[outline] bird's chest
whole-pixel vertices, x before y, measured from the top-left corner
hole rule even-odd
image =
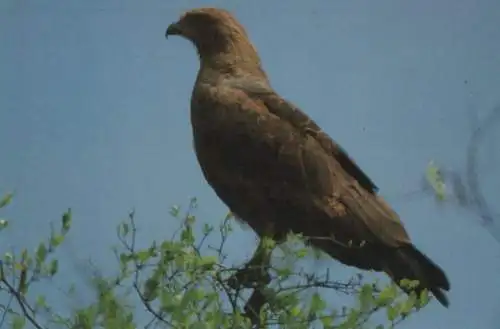
[[[214,107],[207,111],[192,111],[191,115],[194,143],[197,158],[206,179],[216,190],[242,188],[250,184],[257,185],[269,185],[296,179],[297,175],[292,172],[294,168],[288,168],[286,163],[293,163],[286,159],[297,156],[297,150],[289,145],[289,135],[280,133],[279,130],[274,128],[266,117],[254,112],[229,110],[222,107]],[[268,186],[258,186],[264,190]]]
[[[256,176],[263,170],[259,168],[260,164],[248,155],[255,152],[256,148],[245,142],[245,138],[239,132],[228,128],[238,123],[220,122],[213,122],[209,120],[202,127],[193,123],[193,134],[195,153],[204,177],[222,201],[236,214],[241,218],[259,218],[261,209],[265,208],[266,200],[261,198],[261,184],[255,184],[259,181]],[[252,200],[253,207],[249,207],[248,200]],[[250,225],[255,229],[259,229]]]
[[[257,170],[260,162],[254,156],[264,153],[266,149],[265,141],[260,141],[252,135],[247,127],[258,124],[256,119],[246,117],[245,114],[240,115],[228,114],[221,110],[220,113],[215,113],[210,117],[197,118],[196,114],[192,117],[194,146],[198,161],[207,179],[211,183],[214,181],[219,181],[227,177],[252,175],[253,168]]]

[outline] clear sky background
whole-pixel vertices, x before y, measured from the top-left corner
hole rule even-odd
[[[116,264],[109,247],[116,243],[115,226],[135,207],[143,244],[170,236],[177,224],[167,215],[171,204],[186,204],[192,195],[200,199],[199,218],[216,224],[227,211],[203,179],[193,153],[189,117],[189,99],[198,66],[196,52],[188,42],[179,38],[165,41],[164,30],[184,9],[211,4],[233,10],[248,30],[261,55],[274,87],[312,116],[332,137],[342,144],[381,189],[382,193],[400,214],[416,245],[447,270],[452,286],[449,311],[435,303],[400,326],[407,329],[428,328],[500,328],[500,245],[474,214],[454,206],[439,207],[429,194],[411,192],[419,190],[426,163],[432,159],[454,170],[464,170],[466,146],[473,127],[500,102],[500,2],[493,0],[370,0],[348,1],[319,0],[303,1],[197,1],[65,0],[37,1],[4,0],[0,2],[0,193],[16,190],[15,202],[0,216],[13,220],[8,233],[2,233],[0,249],[32,247],[49,234],[49,223],[58,221],[65,208],[73,207],[74,226],[61,261],[67,261],[67,283],[79,281],[71,260],[84,260],[89,257],[106,269],[112,270]],[[492,203],[500,193],[500,135],[498,127],[481,147],[481,187]],[[247,231],[238,231],[229,243],[232,258],[241,262],[254,251],[255,236]],[[328,265],[340,274],[345,268],[333,261]]]

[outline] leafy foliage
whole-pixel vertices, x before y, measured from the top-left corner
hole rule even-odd
[[[425,175],[427,183],[430,185],[438,201],[443,201],[446,197],[446,185],[443,176],[439,167],[432,161],[430,161],[426,169],[426,173]]]
[[[217,225],[199,225],[194,214],[197,200],[193,200],[184,213],[180,207],[172,207],[170,215],[182,224],[172,237],[164,241],[153,241],[148,247],[137,248],[138,232],[133,211],[117,228],[118,246],[113,249],[117,260],[116,275],[104,276],[97,271],[92,277],[92,287],[96,297],[94,302],[75,309],[68,315],[49,306],[44,295],[35,295],[33,286],[48,280],[57,280],[59,264],[53,252],[61,246],[71,228],[71,210],[66,211],[62,216],[58,230],[53,230],[49,238],[39,244],[35,251],[31,253],[25,249],[18,254],[8,253],[3,254],[0,270],[0,289],[8,293],[9,298],[1,307],[3,311],[0,326],[7,324],[16,329],[28,327],[43,328],[139,328],[249,328],[253,327],[308,328],[391,328],[411,314],[428,303],[429,297],[425,291],[420,297],[412,294],[408,297],[402,295],[393,283],[382,288],[376,283],[366,283],[361,275],[357,275],[347,282],[331,280],[329,273],[309,273],[289,265],[274,265],[269,269],[258,269],[269,273],[270,283],[256,281],[250,290],[234,284],[233,277],[238,268],[227,265],[226,244],[228,237],[233,231],[233,219],[230,214]],[[308,256],[308,251],[299,243],[300,237],[290,235],[288,246],[281,249],[295,262]],[[333,308],[323,297],[332,292],[356,296],[355,305]],[[384,311],[387,319],[383,324],[376,324],[373,315]],[[275,247],[273,241],[264,241],[261,246],[271,249]],[[7,205],[13,197],[8,195],[0,203],[2,207]],[[217,241],[216,247],[207,241]],[[409,288],[416,282],[407,282]],[[201,227],[201,235],[196,233]]]

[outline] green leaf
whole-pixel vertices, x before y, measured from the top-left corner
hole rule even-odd
[[[208,235],[209,234],[213,231],[214,227],[206,223],[205,223],[203,227],[203,231],[202,231],[204,235]]]
[[[306,248],[302,248],[300,249],[295,252],[296,257],[300,259],[305,258],[308,254],[308,250]]]
[[[27,262],[27,261],[29,257],[27,249],[23,249],[21,253],[21,262],[23,263]]]
[[[28,288],[27,281],[27,270],[25,266],[24,265],[20,271],[18,287],[18,293],[24,296],[26,293]]]
[[[0,219],[0,231],[6,228],[7,227],[8,227],[9,222],[5,219]]]
[[[276,246],[276,243],[272,238],[264,237],[261,240],[261,247],[266,250],[270,251],[271,250]]]
[[[123,253],[121,253],[119,257],[120,259],[120,263],[122,267],[126,267],[128,263],[131,259],[130,255]]]
[[[186,311],[183,307],[179,307],[183,299],[183,295],[181,294],[177,294],[173,296],[172,301],[172,305],[176,306],[172,308],[171,315],[173,320],[178,322],[181,323],[186,323]]]
[[[394,284],[390,284],[384,288],[378,296],[375,301],[378,306],[384,306],[393,302],[397,296],[397,292],[396,288]]]
[[[129,229],[129,224],[127,223],[122,223],[122,236],[125,236],[123,237],[127,236],[130,230]]]
[[[387,312],[387,316],[388,320],[392,322],[393,321],[399,316],[399,313],[397,308],[390,305],[388,305],[386,310]]]
[[[13,196],[13,193],[6,193],[0,200],[0,208],[2,208],[10,204],[12,200]]]
[[[53,260],[52,260],[49,266],[49,274],[50,276],[54,276],[58,271],[58,261],[59,260],[55,259]]]
[[[349,313],[346,320],[338,327],[340,328],[345,329],[358,328],[359,326],[357,324],[360,317],[360,314],[358,310],[352,309],[349,312]]]
[[[446,196],[446,187],[444,179],[440,170],[438,166],[432,161],[430,161],[427,167],[426,172],[426,179],[429,184],[433,189],[438,200],[443,201]]]
[[[36,251],[36,260],[38,264],[40,264],[44,262],[47,256],[47,249],[44,243],[40,243]]]
[[[177,218],[179,216],[180,212],[180,207],[178,206],[173,206],[170,208],[170,212],[171,216]]]
[[[23,329],[25,326],[26,322],[25,317],[20,316],[16,314],[12,316],[13,318],[11,326],[12,329]]]
[[[186,225],[186,227],[182,230],[181,235],[181,241],[189,245],[192,245],[194,242],[194,237],[192,229],[190,226]]]
[[[292,308],[290,311],[291,316],[295,317],[299,316],[301,312],[301,308],[297,305],[293,307]]]
[[[374,302],[373,289],[373,285],[371,284],[366,284],[362,286],[361,291],[358,297],[360,305],[361,311],[365,311],[370,309]]]
[[[189,329],[204,329],[212,327],[216,327],[209,323],[203,322],[195,322],[189,326]]]
[[[274,269],[279,277],[280,277],[280,280],[283,280],[290,277],[293,273],[292,269],[291,269],[287,267],[279,267],[281,268],[276,268]]]
[[[323,316],[325,317],[321,317],[321,319],[320,319],[323,326],[323,328],[331,328],[333,325],[333,321],[334,319],[330,316]]]
[[[70,208],[63,214],[62,219],[62,227],[61,231],[63,235],[64,234],[68,232],[71,226],[72,219],[72,215],[71,208]]]
[[[283,293],[275,296],[274,300],[273,301],[273,306],[277,309],[285,309],[289,307],[291,306],[289,305],[294,305],[299,303],[298,296],[299,295],[295,292],[286,292],[288,293]],[[269,293],[265,295],[272,295]]]
[[[135,256],[139,263],[143,264],[147,262],[151,257],[152,256],[150,250],[148,249],[146,250],[142,250],[135,253]]]
[[[199,299],[196,297],[200,294],[197,294],[196,289],[198,288],[191,288],[193,289],[189,289],[186,293],[185,292],[182,296],[179,306],[180,309],[186,310],[188,309],[190,304],[199,302]]]
[[[205,298],[207,294],[203,289],[196,287],[192,289],[192,298],[197,301],[201,301]]]
[[[47,305],[45,297],[42,295],[38,295],[36,299],[35,305],[36,307],[37,308],[45,310],[47,307]]]
[[[322,312],[326,307],[327,306],[326,303],[321,297],[319,293],[314,293],[311,299],[310,306],[310,311],[315,313]]]
[[[409,296],[407,300],[402,303],[400,307],[400,313],[405,316],[409,315],[415,306],[418,306],[418,303],[417,298],[415,292],[412,292]]]
[[[429,293],[427,289],[425,289],[420,292],[420,296],[419,301],[420,301],[419,306],[419,308],[421,308],[425,306],[429,303],[430,299],[429,297]]]
[[[144,291],[143,296],[146,301],[151,301],[157,298],[158,294],[158,290],[159,284],[158,278],[155,276],[153,276],[146,281],[144,287]]]
[[[11,265],[14,260],[14,257],[12,253],[8,252],[7,251],[4,255],[4,263],[7,265]]]
[[[50,247],[53,249],[57,248],[64,240],[64,236],[60,234],[52,234],[50,241]]]
[[[196,219],[196,217],[192,215],[187,215],[185,221],[186,225],[191,226],[195,223]]]
[[[198,259],[198,266],[206,270],[212,269],[214,265],[217,264],[218,260],[218,258],[214,256],[205,256]]]
[[[406,288],[410,290],[412,290],[419,286],[420,283],[419,280],[415,280],[403,279],[399,281],[402,288]]]

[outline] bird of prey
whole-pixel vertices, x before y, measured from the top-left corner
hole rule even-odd
[[[270,237],[279,242],[283,241],[289,232],[304,236],[310,245],[323,251],[344,264],[362,269],[386,272],[397,284],[403,279],[419,280],[419,289],[428,289],[445,306],[449,306],[445,291],[449,291],[450,284],[443,270],[413,245],[399,217],[377,193],[377,187],[340,146],[325,133],[309,116],[274,91],[262,67],[260,58],[245,29],[229,11],[216,8],[197,8],[185,12],[178,21],[169,25],[165,36],[179,35],[193,43],[199,56],[200,66],[192,92],[190,112],[195,152],[204,176],[219,197],[237,217],[244,221],[261,237]]]

